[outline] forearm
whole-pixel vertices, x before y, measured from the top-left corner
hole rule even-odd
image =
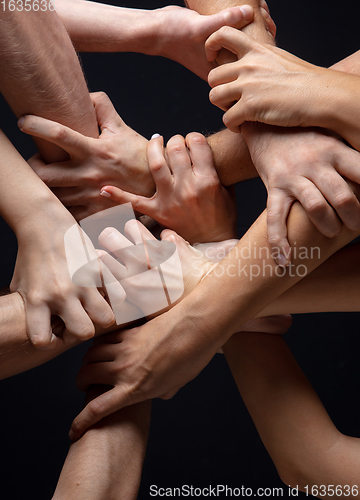
[[[207,139],[213,154],[215,167],[221,182],[225,186],[229,186],[242,181],[257,177],[258,173],[251,159],[245,140],[241,134],[236,134],[227,129],[211,135]]]
[[[70,348],[81,343],[78,341],[72,344],[63,343],[61,346],[53,350],[40,350],[35,348],[30,342],[27,335],[25,311],[24,303],[19,293],[12,293],[0,297],[0,379],[4,379],[9,377],[26,371],[45,363],[61,354]],[[104,329],[96,327],[96,335],[100,335],[104,333]],[[119,326],[113,325],[108,331],[116,330]]]
[[[103,499],[114,500],[119,498],[126,500],[136,499],[140,482],[143,462],[145,454],[150,422],[151,401],[146,401],[139,404],[128,407],[114,413],[87,431],[81,439],[71,445],[69,452],[62,470],[53,500],[85,500],[96,500]],[[93,396],[98,395],[97,389],[92,389]]]
[[[1,39],[0,44],[0,53],[2,64],[2,71],[0,77],[0,90],[18,117],[25,114],[34,114],[58,121],[87,135],[97,137],[97,125],[93,108],[79,62],[68,35],[60,19],[55,12],[48,11],[44,12],[20,12],[1,11],[0,20]],[[40,143],[41,152],[47,161],[60,160],[60,150],[44,143]]]
[[[148,53],[152,50],[159,28],[156,15],[150,10],[123,8],[100,3],[83,0],[57,0],[55,4],[56,11],[62,20],[75,47],[78,52],[110,52],[121,51]]]
[[[223,185],[228,186],[258,176],[256,169],[253,164],[245,141],[241,134],[236,134],[227,129],[215,134],[209,136],[208,141],[212,149],[216,168],[220,179]],[[266,29],[266,24],[263,17],[260,13],[259,0],[216,0],[209,2],[206,0],[186,0],[187,5],[201,14],[207,15],[215,13],[222,9],[238,5],[249,4],[254,8],[255,14],[254,22],[241,30],[263,43],[274,44],[274,39]],[[222,64],[231,60],[236,60],[236,56],[224,50],[221,50],[217,63]]]
[[[350,244],[337,252],[324,263],[287,291],[262,311],[258,316],[267,316],[281,314],[294,314],[324,312],[351,312],[360,311],[360,268],[359,264],[360,260],[360,244]]]
[[[41,224],[40,219],[41,217],[45,225],[46,217],[63,219],[65,224],[68,223],[68,228],[74,223],[71,217],[57,199],[42,181],[37,176],[30,167],[12,145],[0,129],[0,149],[1,153],[0,166],[0,176],[3,180],[0,185],[0,214],[7,222],[18,236],[22,231],[31,231],[31,225]],[[45,205],[47,210],[42,209]]]
[[[282,479],[286,484],[304,491],[304,486],[321,485],[357,485],[359,464],[356,456],[359,444],[356,438],[347,438],[337,431],[316,393],[297,364],[285,342],[281,336],[258,333],[241,333],[233,336],[224,347],[224,352],[240,392],[261,437]]]
[[[255,38],[260,42],[265,43],[274,44],[274,40],[266,28],[266,24],[263,17],[260,12],[260,0],[214,0],[210,1],[206,0],[185,0],[188,7],[204,15],[208,15],[216,13],[223,9],[235,6],[243,5],[247,4],[252,6],[255,12],[254,21],[243,29],[244,32]],[[226,52],[225,50],[221,55],[219,62],[224,63],[226,58],[231,57],[229,53],[225,56]]]
[[[293,252],[292,265],[286,269],[277,267],[271,253],[267,237],[266,211],[264,212],[238,244],[216,268],[200,283],[196,289],[168,314],[179,317],[179,328],[185,313],[187,320],[193,322],[207,341],[216,346],[220,346],[247,321],[255,316],[277,298],[325,261],[334,253],[358,236],[359,232],[353,232],[344,228],[339,236],[332,239],[326,238],[314,227],[300,204],[296,203],[292,208],[288,220],[289,238],[292,248],[298,250]]]

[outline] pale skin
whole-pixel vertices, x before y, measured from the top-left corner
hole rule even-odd
[[[338,498],[359,498],[359,451],[360,443],[358,438],[346,436],[337,430],[313,388],[298,365],[284,339],[279,336],[254,333],[240,333],[231,337],[223,349],[236,383],[264,444],[285,484],[320,498],[333,498],[335,490]]]
[[[114,322],[114,316],[108,304],[96,290],[82,289],[73,285],[68,274],[64,249],[64,233],[76,222],[49,189],[44,185],[1,132],[0,139],[1,154],[0,171],[1,178],[6,180],[0,187],[0,213],[15,232],[18,240],[19,249],[14,276],[11,285],[11,290],[20,292],[27,308],[27,327],[30,340],[41,349],[54,347],[61,341],[51,332],[50,315],[59,315],[67,325],[68,335],[65,340],[72,342],[73,338],[86,339],[94,335],[94,323],[105,327]],[[86,134],[96,136],[97,126],[94,111],[76,55],[67,34],[55,12],[11,12],[3,9],[0,16],[1,33],[0,54],[3,68],[0,78],[0,89],[17,116],[29,112],[38,112],[51,119],[55,118]],[[67,158],[65,153],[52,145],[39,142],[40,151],[48,161]]]
[[[210,36],[206,43],[207,58],[211,61],[216,59],[220,50],[224,47],[237,55],[238,61],[224,65],[211,71],[208,80],[211,87],[210,98],[211,102],[226,111],[223,118],[225,125],[234,132],[238,132],[241,125],[246,121],[254,121],[282,127],[326,127],[341,136],[356,149],[360,150],[358,115],[359,111],[357,107],[360,77],[352,74],[319,67],[302,60],[285,51],[278,48],[259,43],[240,31],[225,27]]]
[[[350,189],[344,185],[341,176],[341,167],[344,162],[341,158],[341,151],[335,141],[329,145],[327,137],[323,138],[320,134],[314,137],[307,135],[307,130],[299,131],[300,136],[295,149],[293,145],[293,138],[286,134],[282,138],[279,132],[272,136],[272,130],[263,125],[245,123],[242,127],[242,134],[249,149],[252,160],[268,191],[268,232],[270,246],[274,249],[283,249],[282,253],[277,260],[279,265],[287,265],[291,258],[291,247],[288,243],[286,221],[292,203],[296,200],[300,202],[317,228],[327,237],[335,237],[341,230],[342,224],[353,230],[358,224],[358,206]],[[188,5],[202,14],[212,13],[224,6],[243,4],[242,0],[220,0],[212,2],[201,0],[189,0]],[[243,31],[262,43],[274,45],[274,40],[270,38],[259,18]],[[343,71],[350,71],[358,74],[359,62],[359,52],[350,59],[337,64],[334,68]],[[218,62],[222,63],[236,60],[236,55],[221,51]],[[323,193],[323,180],[329,173],[331,169],[332,182],[328,190]],[[313,153],[309,161],[304,161],[310,146]],[[229,141],[243,141],[229,135]],[[329,146],[332,152],[331,163],[328,159]],[[251,4],[257,9],[259,3],[255,1]],[[301,134],[304,134],[304,143],[301,142]],[[292,182],[296,175],[298,182]],[[277,160],[273,159],[275,151]]]
[[[71,447],[54,498],[86,498],[117,498],[121,491],[122,498],[135,498],[141,471],[141,466],[146,445],[149,409],[146,403],[116,413],[105,419]],[[316,271],[291,290],[292,296],[288,300],[286,294],[270,307],[269,314],[275,314],[285,311],[291,311],[301,303],[305,309],[311,306],[323,310],[333,310],[349,307],[358,295],[357,287],[360,281],[353,269],[357,269],[358,252],[352,253],[345,249],[334,256]],[[1,377],[8,376],[46,361],[64,350],[64,344],[58,351],[44,352],[36,350],[26,341],[24,309],[20,296],[16,293],[0,299],[0,311],[4,313],[2,333],[3,344],[0,350],[2,352]],[[194,275],[192,263],[196,263],[196,272],[199,268],[199,252],[193,251],[184,240],[174,233],[167,231],[164,236],[172,239],[177,245],[188,287],[193,288],[201,277],[198,272]],[[114,367],[116,362],[116,351],[119,334],[105,336],[102,344],[91,349],[85,360],[86,364],[101,360],[114,358]],[[274,319],[251,322],[245,328],[276,333],[289,323],[286,318],[278,320]],[[149,147],[149,164],[158,163],[159,157],[163,155],[161,137],[150,142]],[[98,363],[82,370],[78,381],[83,388],[87,387],[86,371],[98,380],[105,375],[99,375]],[[339,296],[316,294],[316,299],[309,297],[309,291],[318,286],[320,290],[330,290],[330,282],[339,292]],[[170,161],[172,155],[177,155],[178,151],[169,151],[169,160],[175,176],[177,168],[186,176],[186,169],[191,170],[191,164],[183,160],[183,166]],[[203,180],[204,185],[198,196],[206,199],[213,190],[213,181],[207,175]],[[208,271],[211,265],[210,261],[203,257],[201,270],[203,275]],[[94,447],[103,458],[98,462],[93,460]],[[129,228],[128,236],[134,239],[137,235]],[[145,239],[151,239],[151,235],[143,228]],[[167,199],[156,201],[163,205],[171,202]],[[222,255],[224,245],[220,244],[217,250]],[[105,369],[106,383],[111,382]],[[212,231],[211,220],[206,229]],[[224,205],[223,211],[227,212],[228,208]],[[205,245],[198,247],[204,251]],[[205,253],[209,256],[209,246]],[[200,203],[198,210],[203,210]],[[129,298],[131,293],[127,290]],[[91,397],[98,395],[93,393]]]
[[[264,266],[264,272],[256,277],[236,272],[243,250],[250,247],[255,240],[258,248],[269,248],[265,234],[266,218],[265,212],[239,243],[230,252],[183,301],[172,309],[141,327],[116,333],[116,343],[121,342],[116,348],[117,370],[110,375],[98,365],[87,367],[81,378],[83,387],[96,381],[104,383],[110,377],[115,388],[96,399],[96,404],[90,403],[74,421],[71,436],[75,439],[91,424],[120,407],[145,399],[156,397],[170,397],[183,385],[197,375],[231,334],[300,280],[300,276],[290,270],[276,274],[276,268],[269,250],[264,256],[250,255],[246,265]],[[294,266],[306,266],[308,274],[359,233],[344,230],[339,238],[330,240],[317,231],[299,205],[295,205],[292,210],[289,225],[292,241],[296,241],[298,246],[308,249],[307,259],[294,254]],[[313,246],[319,247],[320,255],[310,257]],[[180,344],[172,344],[179,334],[182,340]],[[151,140],[159,142],[162,147],[162,138]],[[217,301],[206,300],[216,295]],[[155,165],[159,165],[159,160],[154,158]],[[133,389],[126,389],[123,384]]]
[[[216,167],[222,183],[227,186],[257,175],[257,169],[268,190],[268,222],[267,227],[270,245],[273,250],[282,249],[277,259],[278,265],[287,265],[291,258],[291,249],[287,240],[286,217],[294,200],[299,200],[316,227],[327,237],[333,237],[341,232],[342,224],[353,230],[358,224],[358,204],[351,190],[343,181],[344,170],[349,170],[341,142],[322,134],[320,129],[315,135],[312,130],[297,130],[296,142],[289,133],[275,132],[270,126],[247,123],[242,126],[242,137],[227,130],[209,137],[208,141],[212,148]],[[78,194],[87,207],[74,207],[74,213],[78,219],[90,213],[93,205],[100,206],[109,200],[98,201],[95,194],[95,186],[108,185],[118,164],[122,169],[122,162],[118,160],[112,167],[111,162],[107,176],[105,141],[97,144],[82,138],[81,143],[84,154],[72,153],[72,161],[62,165],[57,164],[54,176],[51,169],[46,173],[39,167],[38,171],[48,183],[54,187],[59,186],[58,194],[60,198],[70,196],[74,200]],[[254,0],[251,4],[255,9],[255,22],[246,27],[247,33],[268,44],[273,44],[274,24],[264,8],[259,9],[258,1]],[[33,132],[57,143],[69,148],[75,139],[68,130],[58,127],[48,132],[27,117],[23,131]],[[145,163],[138,163],[133,170],[135,178],[141,178],[144,191],[140,193],[131,183],[127,188],[130,192],[148,196],[153,193],[153,186]],[[233,0],[206,2],[194,0],[189,2],[189,6],[204,14],[213,14],[221,7],[226,8],[243,3]],[[334,69],[359,74],[359,52],[335,65]],[[138,155],[144,159],[146,142],[144,138]],[[219,62],[229,62],[229,53],[219,55]],[[128,134],[128,139],[134,139],[134,133],[124,126],[122,132]],[[68,178],[69,166],[74,168],[74,179]],[[78,27],[76,22],[71,28],[73,38]],[[109,39],[119,40],[116,30]],[[113,184],[124,189],[126,185]],[[87,169],[79,167],[85,162]],[[352,161],[350,170],[355,171]],[[332,181],[324,184],[324,179]],[[114,42],[113,51],[118,42]],[[99,27],[99,38],[102,31]],[[99,169],[98,164],[104,165]],[[74,187],[81,185],[81,189]]]
[[[94,94],[93,99],[98,122],[102,132],[99,139],[87,137],[57,123],[29,116],[24,117],[18,122],[21,130],[34,136],[48,140],[67,151],[70,157],[69,161],[52,163],[48,167],[40,161],[31,162],[32,167],[44,182],[51,187],[60,200],[78,220],[113,205],[111,200],[99,196],[100,189],[105,185],[113,185],[133,193],[149,196],[154,193],[154,184],[146,163],[146,150],[147,140],[125,124],[104,95]],[[59,2],[59,12],[73,40],[80,50],[93,50],[93,36],[98,43],[98,50],[134,50],[146,53],[151,50],[176,60],[195,72],[202,68],[202,77],[206,78],[209,71],[215,65],[208,62],[205,55],[204,43],[210,34],[224,24],[245,26],[253,20],[253,11],[249,6],[233,7],[213,16],[202,16],[187,9],[171,7],[154,11],[143,11],[135,9],[124,9],[96,3],[79,1],[75,2]],[[247,155],[241,178],[257,176],[245,147],[225,154],[235,164],[240,156]],[[220,170],[224,176],[222,180],[226,186],[231,179],[223,166],[223,152],[228,145],[220,138],[213,140],[213,151]],[[149,38],[153,39],[156,33],[158,41],[166,47],[166,54],[154,43],[149,43]],[[81,23],[75,21],[82,12]],[[175,22],[177,29],[171,29]]]

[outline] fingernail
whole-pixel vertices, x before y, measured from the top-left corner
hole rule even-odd
[[[25,119],[24,117],[21,117],[18,121],[17,123],[19,128],[22,129]]]
[[[240,9],[243,15],[245,20],[248,20],[252,18],[253,16],[253,8],[249,5],[244,5],[240,7]]]
[[[108,198],[111,198],[111,193],[109,193],[109,192],[105,190],[101,190],[100,195]]]
[[[289,263],[285,256],[281,254],[280,253],[276,260],[278,266],[281,267],[287,267],[288,263]]]
[[[161,137],[160,134],[156,133],[151,136],[151,140],[154,139]]]

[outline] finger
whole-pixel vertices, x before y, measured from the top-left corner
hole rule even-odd
[[[270,13],[270,12],[267,2],[264,0],[260,0],[260,7],[264,9],[269,15]]]
[[[76,158],[87,156],[89,151],[88,142],[90,139],[75,131],[59,123],[43,118],[32,115],[25,115],[19,119],[18,124],[21,131],[30,135],[44,139],[58,146]]]
[[[105,344],[115,344],[119,343],[123,341],[126,335],[126,333],[130,331],[130,330],[123,329],[105,334],[101,336],[101,342]],[[135,328],[131,330],[131,333],[135,333],[136,329],[137,328]]]
[[[210,71],[208,78],[208,83],[212,88],[237,80],[239,75],[239,61],[228,63],[221,66],[217,67]]]
[[[133,243],[128,239],[121,233],[113,227],[108,227],[103,230],[100,234],[98,240],[100,244],[108,251],[117,257],[121,259],[123,255],[121,251],[124,248],[133,246]]]
[[[246,121],[257,121],[253,117],[249,115],[249,112],[245,112],[245,109],[243,105],[243,101],[240,99],[239,101],[232,105],[228,111],[223,115],[223,122],[226,127],[230,130],[235,133],[239,133],[241,125]]]
[[[138,245],[143,242],[137,225],[136,227],[138,235],[135,230],[134,233],[135,239],[134,244],[114,228],[107,228],[99,235],[99,243],[121,261],[126,266],[127,278],[131,275],[147,271],[148,267],[147,259],[144,245]],[[111,265],[110,259],[106,258],[107,264]],[[119,275],[123,274],[119,270]]]
[[[101,190],[100,195],[110,199],[115,202],[119,204],[131,203],[134,211],[153,217],[155,215],[154,208],[153,198],[148,198],[133,194],[122,190],[114,186],[104,186]]]
[[[100,129],[117,127],[126,126],[124,122],[116,111],[110,99],[105,92],[95,92],[90,94],[90,96],[94,106],[97,119]]]
[[[269,189],[267,205],[267,220],[268,240],[271,251],[271,255],[280,267],[285,267],[291,262],[291,249],[287,237],[287,219],[291,206],[294,201],[293,197],[288,195],[285,191],[273,188]]]
[[[327,202],[322,194],[312,182],[302,180],[304,181],[295,183],[292,188],[294,195],[299,201],[307,213],[314,226],[325,236],[329,238],[334,237],[340,233],[342,229],[342,224],[332,207]]]
[[[35,161],[30,165],[35,172],[46,185],[51,188],[66,187],[73,187],[79,185],[79,178],[78,173],[76,169],[72,169],[69,162],[63,162],[55,163],[47,165],[43,162]]]
[[[234,53],[240,58],[245,55],[258,45],[258,43],[246,34],[231,27],[226,26],[221,28],[210,36],[205,43],[205,47],[207,59],[211,62],[215,60],[220,50],[224,48]]]
[[[267,29],[273,37],[273,38],[277,38],[276,37],[277,28],[275,23],[271,16],[266,3],[265,1],[266,9],[265,7],[261,7],[260,11],[265,21]]]
[[[344,177],[356,183],[356,184],[360,184],[360,170],[359,166],[360,160],[360,154],[356,151],[355,151],[344,145],[344,149],[335,167],[338,172]]]
[[[114,258],[106,252],[102,251],[98,251],[98,254],[101,261],[115,278],[119,281],[128,278],[128,272],[127,268]]]
[[[30,165],[33,170],[36,171],[36,169],[42,167],[46,165],[44,161],[41,158],[39,153],[37,153],[27,160],[29,165]]]
[[[125,235],[129,237],[136,245],[139,244],[147,242],[145,241],[153,240],[155,241],[156,239],[150,231],[140,222],[136,220],[130,220],[125,224],[124,231]]]
[[[172,189],[173,184],[173,180],[170,168],[166,161],[164,152],[163,143],[163,137],[156,137],[151,139],[148,143],[147,148],[147,153],[149,168],[154,180],[156,187],[157,192],[161,195],[164,193],[168,193],[170,189]]]
[[[344,179],[335,171],[331,169],[326,175],[322,175],[316,185],[321,186],[321,192],[329,203],[334,209],[340,219],[348,229],[355,231],[360,229],[360,205],[359,201],[352,190]]]
[[[103,328],[109,328],[115,321],[115,317],[113,312],[110,306],[103,297],[102,297],[97,289],[88,288],[83,294],[81,300],[83,306],[89,317],[93,323],[102,327]],[[124,296],[123,301],[125,298],[125,291],[123,294]]]
[[[211,149],[205,137],[201,134],[193,132],[187,135],[185,140],[187,148],[189,149],[189,153],[192,164],[193,173],[196,175],[209,176],[209,178],[213,179],[214,175],[218,178],[217,173],[215,168],[214,161]]]
[[[62,344],[62,339],[53,334],[51,326],[51,312],[49,308],[46,304],[40,304],[34,305],[26,301],[26,316],[27,332],[30,342],[36,349],[43,350],[50,350],[55,349]]]
[[[212,15],[204,16],[204,20],[206,23],[206,32],[211,33],[219,29],[223,26],[233,26],[239,29],[241,29],[251,22],[254,17],[254,9],[249,5],[244,5],[242,6],[229,8]]]
[[[84,191],[83,187],[52,187],[52,191],[57,198],[66,206],[83,206],[84,202],[88,200],[88,193],[84,195]]]
[[[75,300],[74,297],[72,299],[67,301],[64,306],[58,313],[64,322],[67,331],[77,339],[81,341],[87,340],[91,338],[95,335],[95,329],[94,325],[85,311],[79,300]]]
[[[192,167],[190,157],[185,143],[185,139],[180,135],[176,135],[171,138],[168,142],[166,148],[167,153],[170,167],[172,171],[175,178],[182,180],[188,178],[192,175]]]
[[[241,99],[242,91],[238,81],[237,81],[217,86],[210,91],[209,96],[210,102],[226,112],[228,110]]]
[[[83,366],[95,363],[109,362],[114,360],[114,346],[109,344],[104,344],[100,344],[94,345],[89,348],[83,358],[82,364]]]
[[[69,436],[72,441],[79,439],[86,430],[103,418],[123,407],[139,402],[139,398],[135,398],[132,394],[129,394],[125,386],[117,387],[101,395],[87,404],[83,411],[75,418],[72,424]]]

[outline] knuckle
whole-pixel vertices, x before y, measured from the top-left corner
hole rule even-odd
[[[278,236],[274,235],[269,235],[268,237],[268,241],[269,245],[273,248],[275,247],[279,248],[280,244],[280,238]]]
[[[88,411],[89,417],[91,420],[97,418],[104,413],[105,409],[103,405],[96,399],[95,399],[88,404]]]
[[[279,211],[279,210],[272,209],[268,209],[267,214],[267,220],[268,224],[274,224],[278,222],[281,218],[281,214]]]
[[[335,198],[335,206],[341,209],[346,209],[350,208],[356,204],[356,198],[354,194],[349,192],[340,192]]]
[[[328,206],[326,202],[324,200],[314,199],[309,199],[311,200],[307,201],[306,206],[308,212],[313,215],[317,215],[321,214],[326,211]]]
[[[46,303],[46,298],[41,290],[32,290],[27,296],[27,301],[31,306],[35,307],[39,307]]]
[[[93,94],[92,95],[92,99],[97,102],[102,101],[109,100],[109,98],[105,91],[99,91]]]
[[[192,132],[188,134],[187,133],[186,140],[189,144],[197,144],[206,145],[208,144],[206,139],[205,136],[200,133],[196,132]]]
[[[164,166],[164,161],[161,159],[156,159],[151,162],[151,170],[155,171],[156,172],[160,171]]]
[[[60,142],[65,142],[68,136],[68,131],[63,127],[59,125],[57,126],[55,126],[53,130],[51,135],[53,140]]]
[[[80,340],[83,341],[91,339],[95,334],[95,330],[94,325],[81,325],[76,329],[76,333],[74,333],[74,336]]]
[[[184,147],[184,138],[180,135],[175,135],[168,141],[167,146],[167,150],[171,152],[175,152],[183,151]]]

